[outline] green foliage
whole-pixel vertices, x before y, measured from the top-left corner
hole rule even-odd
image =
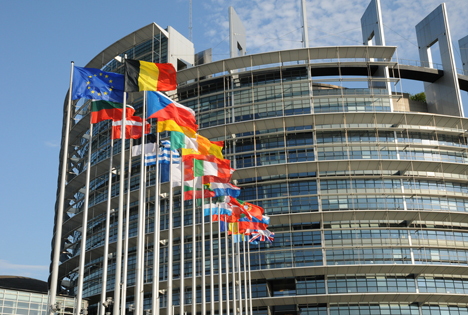
[[[410,100],[422,102],[426,102],[426,97],[425,92],[421,92],[419,93],[418,93],[414,95],[410,95]]]

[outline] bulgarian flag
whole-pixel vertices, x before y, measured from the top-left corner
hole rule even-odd
[[[128,139],[132,138],[133,139],[139,139],[142,135],[143,121],[141,117],[134,116],[132,117],[127,117],[126,122],[126,126],[125,138]],[[113,131],[113,135],[112,139],[121,139],[121,135],[122,119],[117,121],[113,121],[112,124]],[[145,125],[145,134],[150,134],[150,124],[146,122]]]
[[[91,123],[94,124],[106,120],[122,120],[123,104],[119,103],[101,100],[93,100],[91,103]],[[135,114],[135,109],[131,106],[127,106],[126,113],[126,117],[131,117]]]
[[[171,134],[171,141],[172,149],[179,150],[177,149],[182,149],[182,155],[184,156],[193,154],[198,156],[201,155],[212,155],[220,159],[223,159],[222,150],[224,143],[223,141],[212,141],[198,134],[193,137],[190,137],[185,134],[186,133],[173,131]],[[192,157],[183,157],[183,160],[189,159]]]
[[[202,178],[196,177],[195,180],[195,188],[194,185],[194,180],[185,181],[184,184],[184,196],[185,200],[189,200],[193,199],[194,193],[196,199],[204,198],[215,197],[215,192],[209,189],[208,185],[203,185],[202,182]],[[203,194],[202,191],[202,185],[203,187]]]

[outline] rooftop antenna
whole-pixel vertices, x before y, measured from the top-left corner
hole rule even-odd
[[[304,48],[308,48],[309,47],[308,30],[307,20],[306,9],[306,2],[305,0],[301,0],[302,21],[303,33],[302,32],[303,46]]]
[[[189,37],[191,42],[193,42],[192,24],[192,0],[190,0],[189,11]]]

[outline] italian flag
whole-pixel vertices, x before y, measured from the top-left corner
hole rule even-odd
[[[122,120],[123,104],[108,101],[100,100],[93,100],[91,103],[91,123],[95,124],[102,121],[107,120]],[[126,113],[126,117],[132,117],[135,112],[134,108],[130,106],[127,106]]]
[[[229,160],[222,160],[214,158],[210,159],[203,160],[193,159],[193,177],[210,176],[214,176],[220,178],[231,178],[231,169]]]

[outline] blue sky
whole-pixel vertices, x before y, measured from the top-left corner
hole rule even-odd
[[[108,45],[137,29],[154,22],[165,28],[170,25],[188,38],[189,0],[153,1],[50,1],[3,1],[0,13],[0,74],[0,90],[2,97],[3,118],[0,129],[2,135],[0,175],[0,275],[21,275],[46,280],[48,276],[57,180],[63,101],[69,84],[70,62],[74,61],[77,66],[83,66]],[[228,6],[233,5],[247,29],[247,53],[252,54],[266,51],[301,47],[300,18],[300,0],[289,1],[257,0],[209,0],[201,1],[193,0],[193,35],[196,52],[213,47],[213,59],[228,58]],[[370,0],[307,0],[310,46],[361,45],[360,18]],[[387,45],[397,45],[399,58],[418,60],[418,54],[414,26],[441,3],[436,0],[381,0]],[[467,0],[446,0],[457,65],[461,68],[457,41],[468,34],[465,19],[468,14]],[[403,84],[403,90],[415,93],[422,91],[422,84]],[[467,107],[466,93],[462,92]]]

